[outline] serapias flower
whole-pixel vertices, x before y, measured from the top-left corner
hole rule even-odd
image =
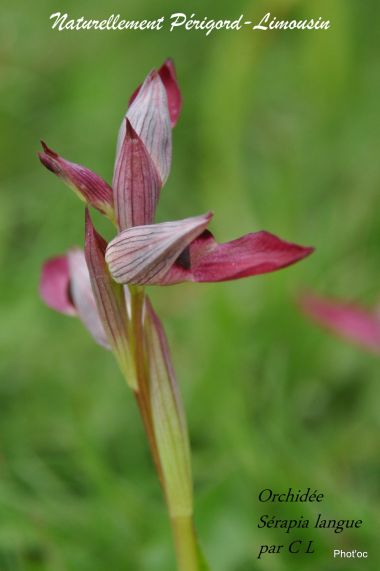
[[[185,281],[212,282],[236,279],[274,271],[295,263],[311,253],[313,249],[292,244],[264,231],[249,234],[227,243],[218,244],[206,228],[212,217],[211,213],[183,220],[154,224],[155,212],[160,192],[169,175],[171,160],[171,127],[177,121],[180,108],[180,97],[172,61],[167,61],[158,72],[152,71],[132,98],[130,106],[119,132],[112,188],[94,173],[84,167],[65,160],[45,145],[40,157],[43,164],[62,178],[87,202],[115,221],[120,232],[107,248],[106,259],[114,279],[121,284],[154,284],[167,285]]]
[[[108,245],[96,231],[86,207],[84,252],[76,249],[48,261],[43,268],[40,287],[41,296],[50,307],[67,314],[78,316],[98,343],[112,350],[127,381],[135,394],[149,441],[153,458],[165,495],[173,527],[180,571],[206,571],[207,567],[199,550],[192,521],[193,497],[189,443],[184,411],[175,378],[164,330],[145,292],[145,285],[170,285],[185,281],[202,282],[218,282],[271,272],[286,267],[308,256],[314,249],[290,243],[264,231],[248,234],[230,242],[218,244],[208,229],[212,213],[156,224],[154,218],[161,190],[169,176],[172,156],[172,130],[178,119],[181,107],[181,98],[173,63],[168,59],[159,70],[151,72],[131,97],[129,107],[119,130],[112,186],[87,168],[64,159],[44,144],[39,156],[42,164],[65,181],[86,204],[97,209],[115,224],[118,234]]]
[[[347,340],[357,344],[375,353],[380,355],[380,308],[378,307],[372,310],[367,309],[357,304],[321,297],[312,293],[307,293],[300,297],[300,304],[303,311],[315,321],[329,330]]]

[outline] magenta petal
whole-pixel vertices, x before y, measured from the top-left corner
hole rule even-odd
[[[175,68],[173,60],[169,58],[164,63],[158,71],[158,73],[162,81],[166,91],[170,117],[172,127],[176,126],[182,107],[182,99],[180,89],[177,81]],[[140,84],[129,100],[129,104],[130,106],[137,96],[141,88]]]
[[[109,349],[109,346],[104,329],[100,319],[92,289],[90,278],[83,250],[77,248],[69,251],[67,255],[71,281],[70,286],[71,295],[77,311],[78,315],[82,322],[98,344]]]
[[[79,197],[79,198],[95,208],[113,220],[113,197],[112,188],[100,177],[90,170],[80,165],[67,161],[52,150],[42,141],[43,151],[38,154],[40,161],[45,167],[63,180]]]
[[[169,176],[171,162],[172,146],[172,136],[168,106],[168,100],[164,86],[157,72],[153,71],[148,75],[141,88],[137,96],[129,108],[126,116],[135,131],[141,139],[145,146],[155,166],[163,185]],[[117,164],[125,137],[126,123],[124,118],[119,131],[116,158]]]
[[[362,308],[355,305],[332,300],[319,297],[313,294],[306,294],[301,299],[301,306],[305,312],[319,323],[334,332],[375,352],[380,354],[380,317],[376,312],[372,313]]]
[[[50,259],[45,262],[42,268],[39,290],[41,297],[47,306],[59,312],[69,315],[76,315],[77,313],[70,294],[70,277],[68,260],[66,255],[62,255]]]
[[[128,227],[149,224],[153,222],[157,202],[161,186],[161,182],[157,170],[148,153],[144,144],[127,119],[125,137],[116,161],[113,183],[116,219],[119,229],[123,230]]]
[[[192,242],[187,250],[183,252],[181,256],[161,281],[162,286],[184,281],[205,282],[214,282],[225,281],[272,272],[293,264],[307,256],[313,252],[313,248],[300,246],[283,240],[265,231],[252,233],[227,243],[218,244],[210,232],[205,232]]]
[[[113,278],[119,283],[140,285],[159,283],[181,253],[206,227],[210,220],[212,215],[207,214],[182,220],[157,224],[133,227],[125,230],[109,243],[106,253],[106,260]]]

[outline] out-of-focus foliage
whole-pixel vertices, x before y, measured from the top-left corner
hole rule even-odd
[[[198,286],[190,284],[152,291],[152,297],[167,328],[187,409],[193,450],[198,528],[214,571],[282,571],[347,569],[347,562],[332,559],[332,548],[370,550],[369,561],[349,561],[350,571],[379,569],[379,361],[323,332],[300,315],[293,301],[301,288],[312,287],[323,293],[372,305],[379,295],[379,201],[380,171],[378,153],[379,91],[378,2],[349,0],[201,2],[185,8],[202,16],[258,18],[269,11],[278,16],[325,16],[334,22],[330,32],[216,32],[207,38],[200,32],[60,32],[50,30],[51,1],[41,0],[31,3],[5,2],[0,17],[0,193],[0,314],[0,570],[5,571],[168,571],[175,568],[169,527],[135,404],[110,355],[95,346],[78,321],[55,314],[42,305],[36,292],[42,260],[83,241],[83,207],[61,182],[41,168],[36,156],[40,137],[68,159],[84,164],[111,181],[117,130],[131,92],[147,72],[171,55],[175,60],[184,99],[183,115],[175,130],[173,169],[160,201],[159,220],[178,218],[214,209],[213,229],[219,241],[264,228],[292,241],[317,247],[315,255],[298,265],[278,273],[233,283]],[[317,554],[306,556],[271,555],[257,562],[257,549],[263,543],[282,544],[297,536],[256,528],[261,513],[315,518],[314,506],[287,505],[279,509],[257,503],[257,491],[267,486],[279,491],[289,488],[316,487],[327,496],[320,510],[330,518],[361,518],[365,523],[361,529],[339,535],[311,529],[303,535],[316,541]],[[65,10],[74,16],[103,17],[119,12],[126,18],[154,18],[180,9],[171,2],[94,2],[65,2]],[[110,229],[97,219],[98,227],[110,238]]]

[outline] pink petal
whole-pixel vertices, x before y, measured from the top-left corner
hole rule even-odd
[[[178,221],[130,228],[123,231],[109,244],[106,253],[106,260],[113,278],[119,283],[128,284],[158,284],[181,253],[207,226],[212,216],[209,212],[208,214],[203,215]]]
[[[98,344],[108,347],[103,327],[100,320],[92,291],[88,270],[83,251],[78,249],[73,249],[67,255],[59,256],[47,261],[43,266],[40,284],[40,294],[45,303],[50,307],[62,313],[78,316]]]
[[[76,315],[77,312],[70,294],[70,278],[68,260],[66,254],[49,259],[43,264],[39,289],[41,297],[47,306],[59,312],[69,315]]]
[[[131,125],[127,118],[125,137],[116,161],[113,182],[116,218],[120,231],[128,227],[149,224],[153,222],[157,202],[161,186],[161,181],[156,168],[149,155],[144,144]]]
[[[91,334],[97,343],[104,347],[109,348],[104,328],[100,319],[92,289],[90,278],[83,250],[77,248],[69,251],[67,256],[71,280],[70,287],[71,294],[79,317],[87,329]]]
[[[156,168],[163,185],[166,181],[170,171],[172,148],[171,129],[167,95],[162,82],[157,72],[153,71],[148,75],[141,88],[137,96],[129,108],[126,116],[129,120],[133,128],[144,144]],[[126,127],[126,123],[124,118],[119,131],[116,158],[116,164],[120,160],[119,157],[125,137]]]
[[[42,142],[44,151],[38,154],[41,162],[45,167],[59,177],[83,200],[113,220],[113,197],[112,188],[100,177],[88,169],[80,165],[65,160],[52,150],[48,148],[46,144]]]
[[[184,281],[205,282],[214,282],[225,281],[272,272],[293,264],[307,256],[313,252],[313,248],[301,246],[287,242],[265,231],[249,234],[227,243],[218,244],[210,232],[206,231],[190,244],[189,248],[184,251],[170,270],[160,281],[161,285],[168,285]]]
[[[177,80],[175,68],[173,60],[169,58],[164,63],[158,71],[158,73],[165,87],[168,101],[169,112],[171,121],[171,126],[174,127],[178,120],[182,106],[182,99],[181,94]],[[129,104],[130,106],[137,96],[141,88],[140,84],[129,100]]]
[[[336,333],[375,352],[380,354],[380,319],[376,312],[372,313],[360,307],[355,305],[332,300],[319,297],[313,294],[307,294],[301,297],[301,306],[305,312],[323,326]]]

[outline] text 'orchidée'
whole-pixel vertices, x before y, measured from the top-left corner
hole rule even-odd
[[[289,511],[285,511],[284,516],[271,513],[262,514],[258,519],[257,528],[262,529],[275,529],[286,534],[298,533],[298,531],[311,528],[329,530],[336,534],[341,534],[348,530],[354,531],[363,527],[363,519],[325,517],[322,513],[315,513],[312,519],[301,514],[295,517],[289,518]],[[257,497],[259,502],[265,504],[268,509],[275,509],[274,504],[293,503],[322,503],[325,498],[324,494],[318,490],[309,487],[305,489],[294,489],[290,487],[285,490],[277,491],[267,488],[260,490]],[[286,551],[292,555],[310,555],[316,553],[313,539],[306,539],[304,537],[291,540],[283,544],[266,543],[259,546],[257,558],[261,560],[262,556],[277,555]],[[365,553],[354,549],[352,557],[366,557]],[[334,559],[340,551],[334,549]],[[352,555],[342,555],[346,558]]]

